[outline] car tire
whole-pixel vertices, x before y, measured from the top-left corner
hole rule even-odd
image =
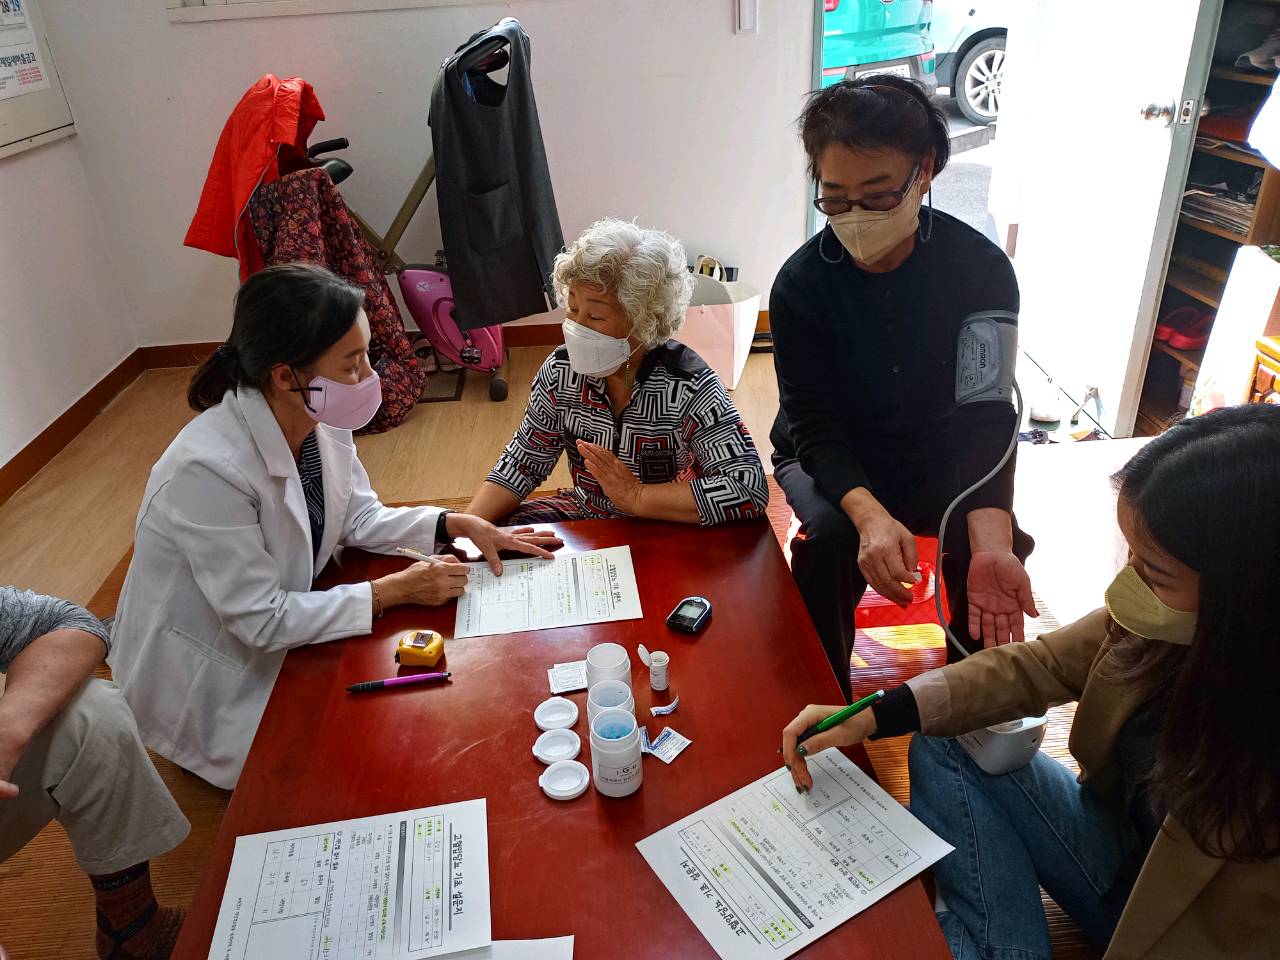
[[[957,67],[953,90],[960,111],[970,121],[979,125],[993,124],[998,118],[1005,53],[1005,36],[988,37],[967,51]]]

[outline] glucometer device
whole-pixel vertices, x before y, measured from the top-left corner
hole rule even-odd
[[[1017,314],[994,310],[973,314],[964,321],[957,345],[955,398],[958,405],[982,401],[1013,400],[1016,412],[1012,435],[1004,454],[988,473],[959,494],[948,506],[940,522],[935,570],[941,571],[943,543],[950,516],[957,506],[996,475],[1006,464],[1016,448],[1023,412],[1023,399],[1014,375],[1017,349]],[[1041,716],[996,724],[955,738],[979,767],[990,775],[1002,774],[1025,766],[1033,759],[1043,738],[1046,717]],[[939,621],[949,642],[964,657],[970,655],[952,633],[942,609],[941,591],[935,591],[935,606]]]
[[[666,623],[671,629],[688,634],[696,634],[705,626],[711,615],[711,604],[706,598],[698,596],[690,596],[682,600],[667,618]]]

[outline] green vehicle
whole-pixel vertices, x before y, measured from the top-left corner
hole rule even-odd
[[[931,95],[936,89],[934,45],[930,30],[933,0],[824,0],[821,86],[826,87],[845,79],[869,73],[888,73],[910,78],[923,84]]]

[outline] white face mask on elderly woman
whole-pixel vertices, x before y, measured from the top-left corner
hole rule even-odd
[[[577,374],[589,377],[606,377],[614,373],[629,359],[633,351],[628,340],[612,337],[566,318],[563,323],[563,329],[570,367]]]
[[[875,211],[856,208],[845,213],[830,217],[828,222],[836,236],[855,261],[865,264],[873,264],[881,259],[915,231],[919,225],[919,213],[923,200],[924,177],[917,177],[916,182],[893,210]]]

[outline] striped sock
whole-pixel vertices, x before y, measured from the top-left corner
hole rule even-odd
[[[96,940],[97,954],[104,960],[166,960],[170,957],[186,912],[177,908],[162,908],[157,904],[151,885],[148,862],[144,862],[115,873],[88,876],[95,892],[98,930]]]

